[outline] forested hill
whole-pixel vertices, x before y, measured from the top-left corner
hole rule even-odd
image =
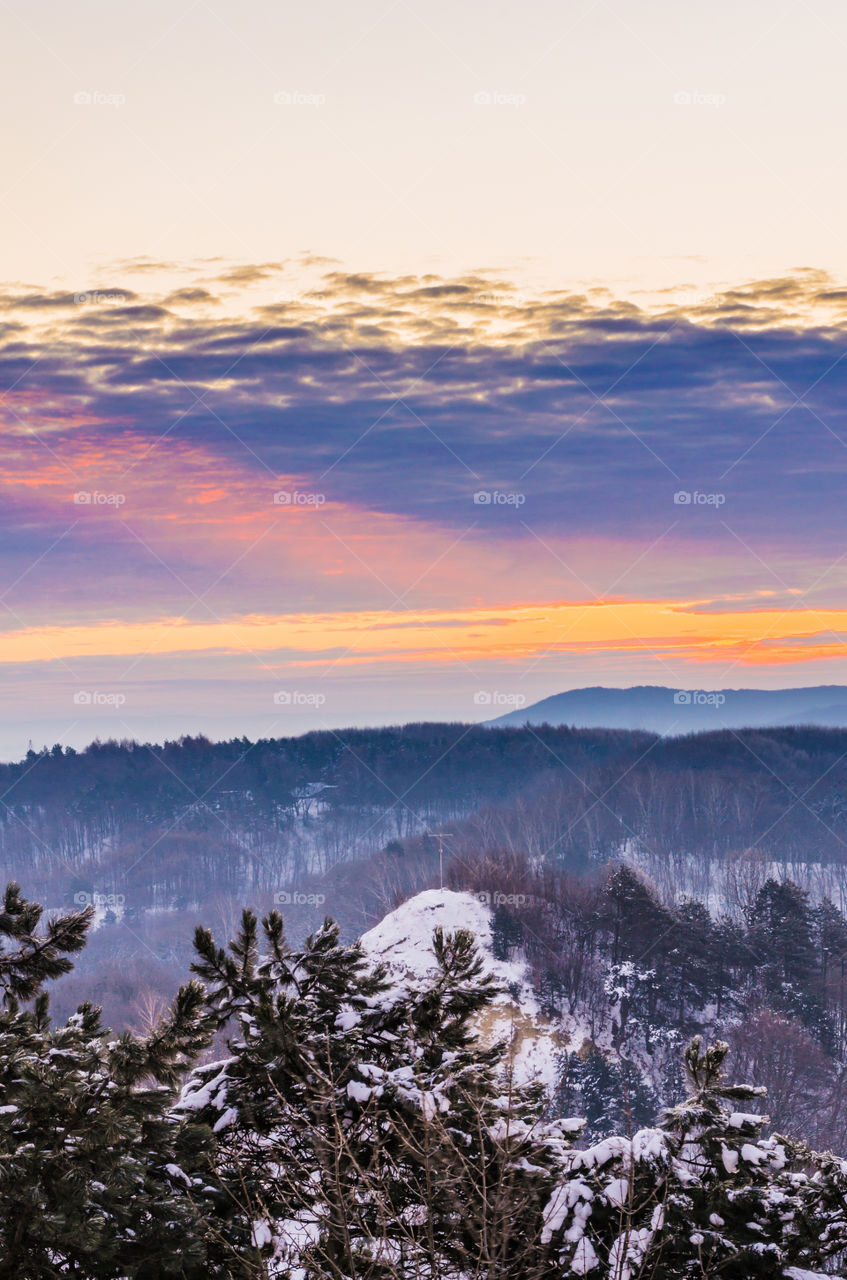
[[[515,729],[493,733],[481,726],[458,723],[421,723],[395,727],[312,732],[296,737],[257,740],[239,738],[217,744],[203,737],[186,737],[160,745],[121,741],[94,742],[82,752],[56,744],[52,749],[30,750],[21,762],[0,764],[0,788],[15,802],[38,806],[59,803],[73,812],[93,812],[110,807],[126,816],[153,813],[159,805],[171,810],[201,796],[219,803],[236,794],[257,808],[293,802],[301,788],[319,780],[340,790],[343,803],[382,802],[390,788],[413,789],[415,801],[424,804],[434,795],[443,796],[451,790],[472,802],[512,789],[563,755],[572,766],[621,756],[650,741],[653,735],[633,735],[628,732],[578,732],[571,728]]]
[[[297,738],[219,743],[191,737],[159,746],[131,743],[96,743],[80,754],[57,747],[0,767],[0,872],[53,911],[89,902],[97,909],[96,929],[66,993],[68,1000],[94,996],[115,1023],[131,1017],[141,990],[169,994],[186,965],[191,926],[199,919],[217,919],[229,936],[246,901],[261,911],[285,905],[290,929],[300,937],[330,912],[352,939],[404,896],[440,883],[439,849],[462,865],[519,854],[554,869],[587,875],[623,858],[647,873],[666,902],[690,892],[719,911],[739,894],[738,876],[760,874],[747,857],[796,880],[817,901],[826,894],[842,907],[847,899],[847,731],[814,729],[744,730],[669,739],[646,733],[539,727],[497,729],[459,724],[414,724],[403,727],[314,733]]]
[[[186,737],[159,745],[129,741],[96,741],[81,752],[58,744],[37,752],[31,749],[21,762],[0,763],[0,791],[6,823],[17,813],[62,814],[62,825],[143,822],[215,808],[278,820],[281,809],[296,812],[322,786],[334,792],[321,798],[335,808],[395,804],[398,832],[415,823],[403,821],[402,811],[426,811],[429,804],[464,812],[489,800],[506,798],[539,776],[562,769],[585,770],[598,767],[627,770],[644,758],[664,772],[721,767],[756,773],[756,761],[767,770],[786,771],[798,781],[810,781],[818,765],[827,769],[847,749],[847,729],[823,729],[810,726],[692,733],[666,738],[644,731],[525,725],[494,729],[459,723],[421,723],[395,727],[321,731],[288,738],[212,742],[203,737]]]
[[[546,698],[530,706],[511,711],[491,722],[495,725],[544,724],[639,729],[673,735],[730,728],[801,725],[828,727],[847,727],[847,686],[828,685],[794,689],[762,690],[755,689],[683,690],[660,686],[638,686],[622,689],[598,686],[569,690]]]
[[[41,874],[90,865],[105,856],[120,875],[155,838],[155,853],[147,857],[137,889],[167,881],[176,894],[197,886],[198,879],[241,890],[258,881],[273,885],[380,848],[390,838],[401,838],[514,795],[538,778],[565,767],[577,772],[627,759],[650,745],[652,737],[625,733],[585,733],[566,728],[491,732],[483,727],[458,724],[416,724],[394,728],[315,732],[294,738],[213,743],[204,738],[186,738],[161,745],[97,741],[80,753],[58,745],[0,768],[0,858],[7,874]],[[179,863],[191,851],[190,886],[180,885]]]
[[[48,878],[79,870],[87,883],[101,866],[143,900],[195,894],[205,886],[241,892],[249,886],[279,887],[447,824],[478,818],[475,840],[527,846],[549,837],[558,861],[603,861],[632,840],[669,857],[759,846],[778,859],[840,861],[847,847],[847,731],[806,728],[730,731],[668,739],[645,733],[544,726],[496,729],[459,724],[424,723],[392,728],[316,732],[294,738],[216,743],[197,737],[159,745],[97,741],[81,753],[57,746],[0,768],[0,870],[28,881],[50,900]]]

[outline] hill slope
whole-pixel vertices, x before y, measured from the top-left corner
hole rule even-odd
[[[661,686],[640,686],[624,689],[593,687],[566,691],[488,722],[492,726],[514,726],[526,724],[568,725],[579,728],[638,729],[669,735],[681,735],[710,729],[802,725],[829,727],[847,727],[847,686],[830,685],[782,690],[729,689],[715,691],[679,690]]]

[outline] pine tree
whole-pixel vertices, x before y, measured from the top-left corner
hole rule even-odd
[[[816,1033],[823,1043],[831,1041],[832,1029],[823,1006],[821,972],[815,948],[814,921],[808,902],[808,895],[791,881],[778,882],[770,878],[761,889],[748,913],[748,943],[759,958],[759,975],[770,1003],[777,1010],[797,1019]]]
[[[568,1115],[581,1115],[585,1121],[585,1136],[593,1140],[610,1131],[630,1135],[654,1118],[659,1105],[656,1095],[634,1063],[622,1057],[613,1058],[591,1042],[569,1057],[565,1082]]]
[[[716,1015],[719,1019],[722,1014],[735,1008],[738,1002],[738,992],[755,961],[755,954],[747,944],[745,930],[742,924],[730,916],[725,915],[718,918],[713,927],[710,960],[709,984],[716,1004]]]
[[[681,1032],[695,1029],[691,1025],[695,1011],[702,1010],[713,996],[712,967],[714,940],[714,927],[709,911],[701,901],[685,897],[676,910],[675,924],[670,941],[666,996],[666,1004],[671,1008],[675,1005],[673,1020]]]
[[[705,1048],[697,1037],[684,1054],[690,1094],[685,1102],[667,1111],[657,1128],[641,1130],[631,1138],[607,1137],[584,1150],[566,1153],[559,1184],[546,1209],[543,1242],[554,1245],[565,1274],[601,1276],[674,1280],[719,1276],[734,1280],[785,1276],[789,1267],[821,1269],[847,1246],[847,1164],[780,1136],[761,1137],[766,1118],[750,1108],[761,1102],[762,1088],[729,1085],[722,1071],[729,1046],[720,1042]]]
[[[826,897],[812,912],[813,929],[824,995],[833,1016],[835,1047],[842,1052],[847,1041],[847,922],[842,912]]]
[[[10,1008],[16,1001],[30,1000],[37,995],[45,981],[58,978],[72,969],[72,963],[69,956],[82,950],[94,914],[92,907],[49,920],[44,934],[38,932],[43,910],[37,903],[25,901],[17,884],[11,883],[6,888],[0,922],[0,997],[4,1009]]]
[[[498,903],[494,908],[492,915],[492,950],[496,959],[507,960],[512,948],[520,945],[523,938],[523,931],[520,920],[517,915],[504,904]]]
[[[612,964],[628,961],[643,962],[649,958],[649,964],[655,966],[669,946],[674,923],[673,915],[662,905],[657,896],[641,876],[625,863],[612,869],[606,883],[599,917],[610,935]]]
[[[481,1048],[473,1021],[499,990],[485,972],[471,935],[434,933],[432,974],[392,989],[383,968],[367,959],[359,946],[344,946],[329,921],[296,952],[286,946],[281,919],[274,913],[262,922],[264,956],[260,957],[257,920],[246,912],[240,934],[228,952],[216,947],[208,932],[197,931],[198,972],[222,1021],[232,1017],[237,1024],[228,1061],[203,1067],[188,1084],[181,1105],[218,1132],[217,1178],[229,1201],[226,1236],[243,1265],[313,1278],[394,1276],[401,1257],[407,1274],[508,1276],[525,1253],[526,1230],[539,1229],[557,1155],[569,1129],[560,1122],[538,1127],[539,1093],[518,1091],[503,1076],[503,1046]]]
[[[42,908],[24,899],[16,885],[8,886],[0,918],[0,993],[0,1251],[3,1275],[13,1280],[34,1280],[68,1274],[99,1278],[213,1275],[193,1197],[203,1198],[204,1134],[168,1113],[182,1072],[208,1040],[209,1029],[202,988],[196,983],[181,989],[167,1018],[147,1036],[112,1036],[101,1027],[99,1011],[85,1004],[62,1026],[51,1026],[45,982],[71,969],[70,955],[81,950],[93,915],[90,909],[55,918],[40,929]]]

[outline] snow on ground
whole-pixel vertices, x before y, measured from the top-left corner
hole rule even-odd
[[[486,973],[496,978],[503,987],[517,991],[517,998],[506,991],[479,1018],[480,1037],[486,1044],[502,1038],[509,1043],[515,1079],[522,1083],[537,1081],[552,1091],[560,1073],[559,1061],[568,1039],[542,1017],[524,963],[519,960],[501,961],[494,958],[492,946],[491,908],[473,894],[437,889],[422,892],[401,905],[361,938],[362,945],[369,954],[385,963],[396,989],[401,992],[411,980],[423,979],[436,968],[431,938],[439,925],[447,932],[467,929],[475,935]]]
[[[842,1280],[837,1276],[803,1270],[798,1268],[790,1267],[784,1273],[786,1280]]]
[[[492,951],[491,909],[472,894],[441,889],[422,891],[390,913],[376,926],[362,936],[361,942],[366,951],[379,957],[387,965],[392,976],[402,979],[409,976],[424,978],[434,967],[432,940],[434,930],[440,926],[448,933],[462,929],[469,930],[476,935],[487,970],[505,983],[520,981],[524,978],[523,966],[495,960]]]

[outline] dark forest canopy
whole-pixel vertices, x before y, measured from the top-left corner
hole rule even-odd
[[[188,737],[160,745],[98,740],[80,753],[57,746],[0,767],[0,856],[8,873],[21,875],[58,857],[67,865],[166,828],[173,833],[205,832],[230,851],[259,842],[276,867],[296,819],[321,815],[324,832],[335,823],[334,848],[294,852],[294,874],[323,869],[344,858],[370,854],[390,840],[496,808],[505,830],[511,805],[540,814],[567,808],[568,819],[555,841],[556,857],[563,862],[614,857],[624,841],[640,840],[662,853],[722,855],[748,847],[764,848],[772,858],[841,862],[847,849],[847,730],[805,728],[729,731],[666,739],[642,732],[590,730],[548,726],[494,729],[460,724],[421,723],[398,727],[314,732],[295,738],[214,742]]]
[[[455,784],[465,788],[469,803],[510,793],[534,778],[569,769],[584,770],[605,765],[621,774],[638,768],[677,777],[691,770],[716,772],[727,779],[771,779],[787,788],[793,780],[816,780],[839,764],[847,751],[847,729],[821,729],[814,726],[737,730],[664,737],[640,731],[585,729],[549,725],[495,728],[463,723],[421,723],[390,727],[315,731],[297,737],[213,742],[201,736],[154,744],[124,740],[96,741],[80,752],[57,744],[37,752],[31,749],[22,761],[0,764],[0,782],[7,805],[64,803],[74,812],[120,802],[142,813],[162,804],[184,805],[192,794],[250,797],[256,804],[286,802],[301,787],[320,780],[342,792],[333,803],[385,802],[392,786],[413,786],[420,796]],[[846,769],[835,774],[843,782]]]

